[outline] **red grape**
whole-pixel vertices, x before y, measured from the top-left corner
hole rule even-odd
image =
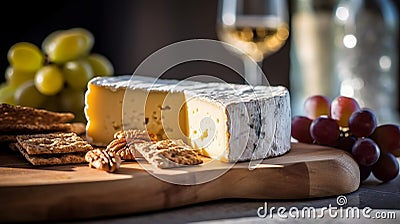
[[[330,114],[330,101],[326,96],[320,95],[314,95],[307,98],[304,103],[304,109],[307,117],[313,120],[323,115],[329,116]]]
[[[371,139],[367,138],[362,138],[364,139],[358,139],[355,143],[352,148],[352,155],[359,165],[368,166],[370,166],[377,162],[379,158],[380,154],[380,150],[376,143]]]
[[[393,154],[386,152],[382,152],[379,159],[378,160],[372,167],[372,172],[375,177],[383,182],[385,182],[389,181],[393,179],[398,176],[399,170],[399,164],[397,160]]]
[[[358,102],[353,98],[344,96],[338,96],[332,101],[331,106],[331,117],[336,120],[338,120],[338,122],[339,126],[344,127],[348,127],[348,124],[349,118],[352,114],[354,112],[360,109]]]
[[[400,126],[395,124],[384,124],[377,127],[371,137],[378,145],[381,150],[387,152],[389,152],[393,154],[398,157],[400,156]]]
[[[351,133],[357,137],[367,137],[371,135],[374,131],[377,126],[377,119],[375,115],[372,110],[368,109],[364,109],[357,111],[353,112],[349,118],[348,125],[351,132]]]
[[[310,132],[313,139],[320,145],[333,146],[340,135],[340,132],[339,127],[337,123],[334,119],[327,117],[319,117],[312,121],[310,128]]]
[[[296,116],[292,119],[291,128],[291,136],[300,142],[307,143],[313,143],[313,140],[310,134],[310,126],[312,122],[312,120],[304,116]]]
[[[349,136],[343,136],[339,137],[339,138],[336,143],[335,146],[337,148],[347,151],[351,153],[353,145],[354,145],[357,140],[357,138],[351,135]]]
[[[372,166],[365,166],[359,165],[360,175],[360,182],[364,181],[365,180],[370,176],[372,168],[370,167]]]

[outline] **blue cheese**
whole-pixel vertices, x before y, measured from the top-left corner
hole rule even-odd
[[[115,77],[99,77],[92,79],[89,83],[85,98],[85,114],[88,121],[87,126],[87,140],[93,144],[101,146],[107,145],[112,139],[115,132],[119,130],[132,128],[145,129],[154,133],[161,139],[181,139],[186,143],[202,151],[204,155],[226,162],[244,161],[262,159],[277,156],[285,153],[290,150],[290,135],[291,117],[289,92],[284,86],[259,86],[253,87],[245,85],[222,83],[212,83],[159,79],[142,76],[117,76]]]

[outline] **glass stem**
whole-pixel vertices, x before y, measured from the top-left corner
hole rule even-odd
[[[263,77],[262,66],[262,60],[257,62],[253,60],[249,57],[243,57],[244,69],[245,83],[247,83],[254,86],[257,85],[261,85],[263,84],[263,80],[262,75]]]

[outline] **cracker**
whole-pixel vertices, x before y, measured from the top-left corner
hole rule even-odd
[[[30,107],[18,106],[11,105],[2,103],[0,106],[0,132],[5,133],[10,133],[36,131],[36,132],[43,131],[59,131],[70,130],[70,124],[64,124],[74,119],[75,115],[73,113],[65,112],[56,112],[50,111],[43,109],[38,109]]]
[[[8,144],[8,148],[13,151],[15,152],[19,152],[19,150],[17,146],[18,143],[16,142],[12,142]]]
[[[7,134],[9,135],[5,134],[4,135],[0,135],[0,142],[15,142],[17,141],[16,138],[17,135]]]
[[[85,127],[86,129],[85,124],[84,124],[80,122],[77,122],[73,123],[57,124],[49,125],[45,125],[31,126],[25,125],[20,127],[22,128],[18,131],[14,133],[4,133],[0,132],[0,142],[15,142],[18,140],[16,140],[18,135],[31,134],[42,134],[54,132],[73,132],[77,134],[78,135],[84,135],[86,132]]]
[[[189,146],[185,144],[182,140],[172,140],[168,139],[166,140],[162,140],[155,143],[140,143],[135,145],[135,147],[144,157],[149,163],[156,167],[161,168],[172,168],[193,165],[198,165],[203,163],[203,162],[197,150],[193,149]]]
[[[17,148],[20,152],[25,158],[28,162],[35,166],[56,165],[62,165],[73,164],[86,163],[85,157],[85,153],[84,152],[76,153],[58,154],[46,155],[29,155],[23,147],[18,143],[13,143],[13,147]]]
[[[57,133],[37,134],[21,135],[17,136],[17,140],[20,145],[24,148],[29,155],[46,154],[68,153],[77,152],[86,152],[93,149],[91,145],[76,134],[77,133],[71,132],[63,133],[62,131]]]
[[[6,124],[0,125],[0,134],[4,135],[11,134],[19,135],[20,134],[34,134],[38,133],[59,132],[68,132],[72,130],[73,128],[71,124],[69,123],[57,123],[53,124]]]
[[[86,125],[84,123],[80,122],[74,122],[72,123],[71,124],[69,132],[70,131],[76,133],[78,135],[82,135],[86,133]]]

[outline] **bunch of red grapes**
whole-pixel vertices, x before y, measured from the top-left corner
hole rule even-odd
[[[363,181],[368,178],[371,173],[380,181],[385,182],[392,180],[399,174],[399,163],[396,157],[400,157],[400,126],[396,124],[378,124],[376,116],[372,110],[367,108],[360,108],[359,104],[354,98],[343,96],[339,96],[331,101],[326,96],[320,95],[314,95],[307,98],[304,103],[305,116],[294,116],[292,120],[291,129],[291,134],[293,138],[300,142],[334,147],[340,149],[348,151],[353,157],[358,164],[360,169],[360,180]]]

